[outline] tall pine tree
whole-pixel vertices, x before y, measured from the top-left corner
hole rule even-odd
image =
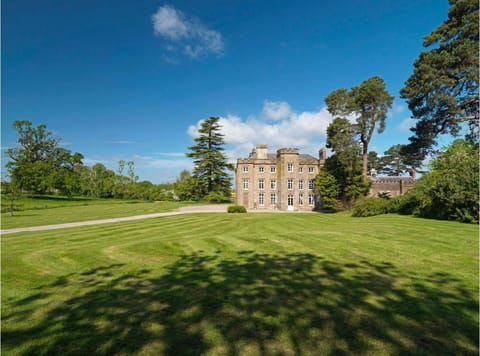
[[[231,178],[228,171],[233,169],[233,165],[228,163],[227,158],[224,153],[224,136],[221,132],[221,127],[218,117],[210,117],[202,122],[198,131],[199,135],[194,139],[195,145],[189,147],[190,152],[187,153],[187,157],[194,159],[193,177],[197,180],[199,192],[201,196],[205,196],[213,192],[217,192],[229,196],[231,189]]]

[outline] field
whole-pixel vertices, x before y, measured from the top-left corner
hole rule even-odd
[[[70,198],[64,197],[51,196],[42,197],[28,198],[24,197],[16,201],[15,204],[21,205],[23,210],[14,212],[13,216],[8,213],[3,213],[1,223],[2,229],[8,229],[20,227],[35,226],[92,220],[112,218],[134,215],[163,212],[172,210],[187,204],[178,202],[144,202],[136,200],[131,201],[110,199],[98,199],[79,197]],[[9,205],[9,201],[2,200],[2,208]]]
[[[240,355],[395,354],[478,354],[479,331],[478,268],[478,226],[393,215],[386,215],[369,218],[353,218],[346,214],[194,214],[71,229],[6,235],[2,239],[2,353],[6,355],[98,354],[191,355]]]

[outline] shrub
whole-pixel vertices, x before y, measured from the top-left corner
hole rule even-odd
[[[244,206],[236,205],[231,205],[233,206],[229,206],[227,210],[228,213],[245,213],[247,212],[245,207]]]
[[[373,197],[366,197],[357,200],[354,205],[352,211],[352,216],[357,217],[364,217],[377,215],[384,214],[389,212],[389,200]]]

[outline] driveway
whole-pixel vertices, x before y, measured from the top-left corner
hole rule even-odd
[[[3,230],[0,231],[1,235],[18,233],[23,232],[43,231],[50,230],[69,228],[86,226],[121,222],[138,220],[161,217],[197,213],[226,213],[228,205],[197,205],[193,206],[186,206],[171,212],[157,213],[139,215],[106,219],[86,221],[39,226],[25,227]]]

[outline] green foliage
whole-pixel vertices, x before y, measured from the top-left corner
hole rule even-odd
[[[246,213],[247,211],[245,207],[244,206],[236,205],[232,205],[227,208],[227,212],[230,213]]]
[[[326,169],[321,169],[317,177],[315,184],[316,193],[320,195],[321,199],[321,205],[322,209],[335,211],[338,207],[339,189],[337,181],[333,175],[329,173]]]
[[[429,173],[425,174],[418,180],[416,188],[405,195],[400,202],[399,213],[409,213],[424,217],[448,220],[453,220],[470,223],[479,223],[479,155],[478,144],[469,143],[464,140],[455,140],[439,158],[433,161],[431,165],[432,169]]]
[[[75,193],[78,186],[78,178],[75,168],[82,165],[83,156],[79,153],[72,154],[70,150],[58,147],[59,139],[52,137],[52,133],[46,130],[46,125],[40,125],[33,127],[31,121],[14,121],[13,126],[18,133],[19,137],[18,139],[19,147],[7,149],[7,154],[11,160],[5,165],[10,172],[11,180],[15,182],[20,189],[35,193],[59,192],[62,194],[71,195]]]
[[[180,174],[173,186],[175,193],[179,200],[184,201],[198,201],[201,197],[201,193],[198,187],[199,185],[198,181],[194,176],[193,178],[188,170],[183,170]]]
[[[230,196],[224,194],[224,192],[215,191],[211,191],[205,198],[205,200],[210,203],[226,203],[231,202],[231,200]]]
[[[221,132],[221,128],[218,117],[210,117],[202,122],[198,131],[199,136],[194,139],[196,144],[190,147],[186,157],[194,158],[194,163],[193,176],[197,182],[198,196],[203,197],[214,191],[221,192],[227,195],[230,193],[231,185],[231,178],[228,171],[233,170],[233,166],[227,162],[227,158],[223,152],[224,136]]]
[[[384,156],[381,159],[381,164],[382,166],[379,173],[384,174],[391,176],[399,176],[403,173],[408,172],[407,157],[403,154],[402,150],[405,145],[397,144],[392,146],[384,152]]]
[[[466,137],[478,143],[479,97],[478,85],[479,77],[479,0],[450,0],[449,18],[433,31],[430,35],[426,36],[423,44],[427,51],[421,52],[414,64],[414,72],[408,79],[400,92],[402,98],[406,99],[408,106],[417,122],[413,129],[414,135],[409,138],[410,144],[404,148],[404,152],[419,163],[437,142],[437,136],[443,134],[459,135],[463,123],[467,123],[470,127],[470,132]]]
[[[348,116],[353,115],[357,117],[356,122],[355,129],[362,146],[362,175],[366,178],[368,169],[368,145],[376,128],[378,133],[384,132],[385,126],[385,121],[387,113],[393,102],[393,97],[387,92],[383,79],[377,76],[375,76],[364,81],[358,86],[354,87],[349,91],[344,88],[338,89],[329,94],[325,99],[328,111],[335,116]]]
[[[389,212],[389,207],[390,203],[388,199],[379,198],[375,197],[364,197],[357,200],[354,205],[352,209],[352,216],[357,217],[363,217],[379,215],[384,214]]]

